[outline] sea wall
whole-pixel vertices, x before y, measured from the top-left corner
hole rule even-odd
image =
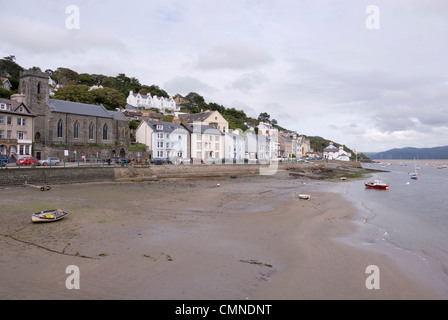
[[[204,178],[208,177],[257,175],[261,173],[272,174],[279,170],[286,168],[285,164],[279,164],[278,167],[274,166],[255,164],[226,164],[222,165],[152,165],[147,167],[133,166],[133,165],[121,167],[106,166],[102,167],[56,167],[18,168],[4,169],[0,170],[0,186],[20,186],[26,184],[40,186],[44,185],[76,183],[110,181],[115,181],[119,182],[130,181],[147,181],[172,178]]]
[[[124,182],[129,181],[133,182],[167,179],[185,178],[190,179],[199,178],[231,176],[270,175],[274,174],[279,170],[290,170],[294,171],[299,170],[303,172],[310,172],[324,168],[328,166],[333,167],[345,167],[360,168],[360,163],[333,161],[319,161],[308,163],[300,162],[292,163],[254,164],[226,164],[208,165],[204,164],[198,165],[152,165],[145,167],[131,165],[121,167],[107,166],[90,167],[86,166],[76,167],[62,167],[12,168],[0,170],[0,187],[31,185],[41,186],[44,185],[78,183],[109,181]]]

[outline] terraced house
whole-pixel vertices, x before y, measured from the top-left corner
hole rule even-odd
[[[168,159],[172,161],[188,161],[190,158],[190,134],[184,126],[179,124],[164,122],[148,122],[143,120],[137,129],[135,134],[137,143],[145,144],[146,148],[146,151],[149,155],[150,159]]]
[[[16,158],[26,155],[31,155],[33,151],[32,138],[34,130],[33,125],[33,120],[35,116],[25,104],[7,99],[0,99],[0,154],[1,154]]]

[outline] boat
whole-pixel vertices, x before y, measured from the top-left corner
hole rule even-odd
[[[365,187],[368,188],[379,189],[388,190],[389,188],[388,184],[378,179],[375,179],[375,180],[371,182],[365,183]]]
[[[311,196],[307,194],[299,194],[299,199],[309,200]]]
[[[411,179],[418,180],[417,168],[415,162],[415,157],[414,159],[414,172],[409,174],[411,175]]]
[[[31,219],[33,223],[40,222],[50,222],[57,221],[65,217],[68,213],[67,211],[60,209],[53,209],[51,210],[45,210],[37,213],[33,213]]]

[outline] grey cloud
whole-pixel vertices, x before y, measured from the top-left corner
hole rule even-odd
[[[243,74],[237,79],[227,86],[228,89],[235,89],[241,91],[242,93],[246,93],[254,89],[259,85],[264,83],[267,81],[266,76],[258,72],[254,72],[250,73],[247,73]]]
[[[172,79],[166,82],[164,86],[168,92],[174,93],[178,93],[182,95],[185,95],[191,92],[195,92],[201,95],[205,93],[212,93],[216,91],[216,88],[215,88],[200,80],[196,78],[188,76],[180,76]]]
[[[80,30],[70,30],[63,28],[55,28],[41,22],[21,19],[7,18],[0,21],[0,39],[3,44],[7,44],[26,51],[36,53],[83,52],[88,50],[103,49],[109,49],[118,52],[125,51],[126,47],[122,41],[115,38],[108,33],[96,31],[79,29]],[[13,32],[10,31],[10,25],[17,25]],[[19,25],[16,21],[20,21]]]
[[[258,67],[269,63],[273,60],[266,50],[260,47],[256,46],[249,42],[238,39],[230,39],[228,40],[224,40],[213,47],[208,51],[200,53],[198,58],[197,67],[201,69],[245,69]]]

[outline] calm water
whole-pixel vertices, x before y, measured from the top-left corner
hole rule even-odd
[[[394,161],[389,165],[371,164],[364,166],[374,169],[386,170],[390,172],[375,173],[365,180],[338,183],[327,187],[338,190],[358,207],[360,214],[355,223],[360,227],[357,233],[344,240],[345,242],[387,254],[404,270],[413,278],[430,286],[439,292],[444,298],[448,298],[448,167],[439,170],[436,166],[444,160],[426,160],[415,161],[419,180],[413,180],[409,174],[415,171],[413,161]],[[389,184],[389,191],[365,189],[364,183],[378,177]]]

